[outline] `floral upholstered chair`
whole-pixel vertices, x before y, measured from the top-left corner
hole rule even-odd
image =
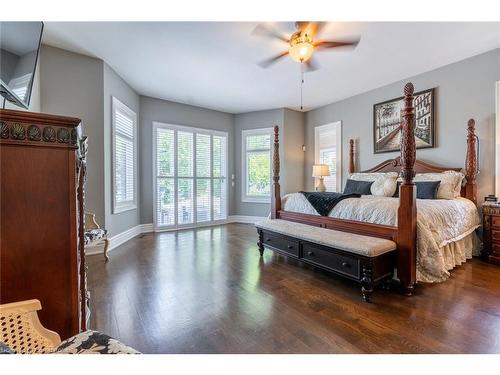
[[[85,239],[85,248],[102,244],[104,245],[104,255],[106,262],[109,260],[108,251],[109,242],[108,237],[108,233],[106,229],[100,227],[96,220],[94,213],[85,213],[85,231],[84,235]]]
[[[100,332],[89,330],[76,335],[62,342],[58,334],[43,327],[38,318],[37,311],[41,309],[41,305],[39,300],[28,300],[19,302],[0,305],[0,354],[43,354],[47,353],[62,354],[139,354],[139,352],[115,339]]]

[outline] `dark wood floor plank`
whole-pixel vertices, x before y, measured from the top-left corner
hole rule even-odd
[[[258,257],[256,230],[252,225],[231,224],[223,226],[143,235],[129,241],[110,253],[110,262],[104,263],[102,256],[88,256],[89,272],[88,281],[91,294],[92,328],[105,332],[146,353],[500,353],[500,268],[474,259],[452,271],[452,277],[444,283],[418,285],[415,296],[408,298],[391,291],[376,290],[371,304],[362,303],[358,285],[320,270],[266,250],[263,257]]]

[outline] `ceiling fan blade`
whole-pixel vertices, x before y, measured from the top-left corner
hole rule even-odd
[[[330,48],[347,47],[353,47],[353,48],[357,46],[360,40],[358,39],[359,40],[351,41],[343,41],[345,42],[337,41],[328,41],[322,40],[314,43],[314,47],[320,49]]]
[[[263,68],[266,68],[278,61],[280,59],[287,55],[288,55],[289,51],[285,51],[281,53],[268,59],[262,61],[257,64]]]
[[[314,71],[319,69],[319,64],[317,63],[317,59],[313,58],[315,57],[313,56],[305,62],[305,71],[308,72]]]
[[[252,32],[251,35],[262,36],[264,37],[278,39],[283,41],[287,43],[289,42],[289,38],[288,38],[279,30],[272,26],[268,24],[263,23],[259,23]]]
[[[320,34],[323,29],[326,25],[326,22],[313,22],[297,21],[296,24],[297,29],[301,31],[301,33],[307,32],[305,33],[309,34],[312,38]]]

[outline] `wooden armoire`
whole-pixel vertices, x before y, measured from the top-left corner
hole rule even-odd
[[[44,326],[59,333],[62,340],[88,328],[89,315],[84,252],[84,187],[86,167],[86,138],[82,136],[80,119],[12,110],[0,110],[0,212],[0,304],[31,299],[41,300],[42,310],[38,313]]]

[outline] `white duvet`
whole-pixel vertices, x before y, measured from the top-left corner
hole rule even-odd
[[[451,200],[438,199],[432,200],[417,199],[417,280],[424,282],[438,282],[446,280],[450,275],[448,271],[456,265],[460,264],[473,255],[476,255],[474,230],[479,226],[480,220],[477,208],[470,200],[463,198],[459,198]],[[336,205],[329,215],[330,217],[397,226],[397,212],[400,198],[369,196],[358,198],[351,198],[343,200]],[[282,199],[282,210],[318,215],[318,213],[301,193],[286,194]]]

